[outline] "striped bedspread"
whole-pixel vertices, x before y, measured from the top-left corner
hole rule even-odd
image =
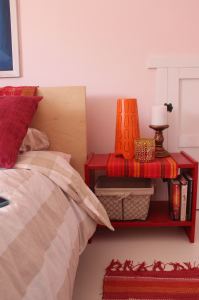
[[[76,171],[59,155],[48,151],[29,152],[20,155],[14,169],[0,170],[0,196],[10,200],[10,205],[0,208],[0,299],[7,300],[29,299],[34,300],[71,300],[76,271],[80,254],[83,250],[96,228],[96,223],[100,223],[112,228],[106,213],[104,209]]]

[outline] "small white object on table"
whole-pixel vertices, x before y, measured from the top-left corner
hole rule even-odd
[[[167,123],[167,107],[164,105],[153,105],[152,108],[152,114],[151,125],[159,126],[166,125],[167,125],[168,121]]]

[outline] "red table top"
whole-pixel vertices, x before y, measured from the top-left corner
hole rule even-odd
[[[109,153],[103,154],[96,154],[94,153],[90,155],[86,164],[89,169],[106,169],[108,160],[110,154]],[[193,168],[196,163],[197,165],[197,161],[196,161],[184,152],[180,152],[176,153],[171,153],[171,157],[176,161],[178,169],[179,168]]]

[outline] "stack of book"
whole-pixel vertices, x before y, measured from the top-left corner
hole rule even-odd
[[[192,196],[193,184],[193,180],[190,174],[186,173],[180,175],[175,179],[173,179],[169,180],[168,184],[169,192],[169,207],[170,215],[173,220],[178,220],[182,221],[191,220],[192,204]]]

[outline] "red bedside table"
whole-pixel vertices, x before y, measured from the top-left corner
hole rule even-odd
[[[192,208],[192,214],[191,221],[176,221],[171,219],[169,214],[168,205],[168,201],[151,201],[148,218],[144,221],[112,221],[111,223],[115,228],[120,227],[183,227],[191,243],[194,243],[195,231],[196,210],[197,194],[198,168],[198,162],[184,152],[180,152],[178,153],[172,153],[171,156],[177,163],[178,172],[185,170],[188,170],[193,179],[193,185]],[[96,182],[97,171],[103,171],[106,175],[107,171],[107,165],[109,154],[91,154],[87,161],[85,165],[85,181],[90,188],[94,191],[95,180]]]

